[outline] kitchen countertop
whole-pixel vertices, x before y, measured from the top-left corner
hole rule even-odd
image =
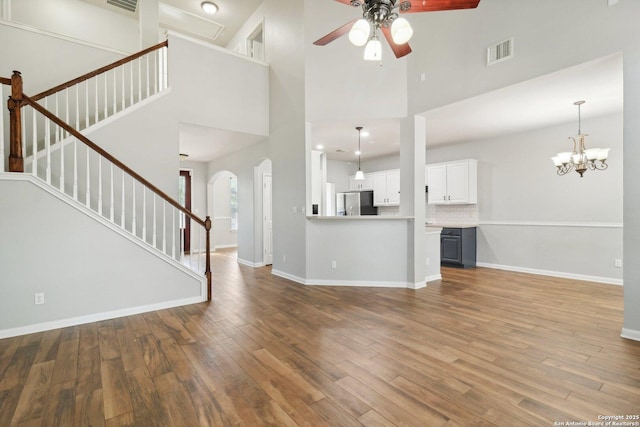
[[[350,220],[408,220],[413,221],[415,217],[409,216],[383,215],[365,215],[355,216],[357,215],[349,216],[326,216],[313,215],[305,217],[310,220],[327,220],[331,221]]]
[[[479,226],[476,224],[465,224],[435,223],[425,223],[425,227],[442,228],[475,228]]]

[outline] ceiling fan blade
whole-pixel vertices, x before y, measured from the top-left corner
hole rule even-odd
[[[393,40],[390,28],[386,27],[382,27],[380,28],[396,57],[396,58],[400,58],[412,52],[411,48],[408,43],[402,44],[396,44]]]
[[[355,18],[344,25],[333,31],[321,38],[317,40],[313,43],[314,45],[323,46],[327,44],[348,33],[353,25],[359,18]]]
[[[403,13],[414,13],[449,10],[466,9],[476,8],[481,0],[410,0],[411,8]]]

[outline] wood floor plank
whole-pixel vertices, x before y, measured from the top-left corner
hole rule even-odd
[[[96,427],[104,427],[105,423],[103,399],[102,389],[97,389],[95,390],[75,397],[75,409],[73,427],[80,427],[89,426]]]
[[[167,417],[166,424],[177,427],[190,427],[198,425],[198,419],[189,394],[185,386],[181,383],[173,372],[169,372],[153,379]]]
[[[239,265],[232,249],[213,253],[214,301],[0,340],[0,426],[205,426],[388,426],[392,425],[457,427],[480,426],[549,426],[558,421],[595,422],[598,414],[635,414],[640,406],[640,343],[620,338],[623,315],[623,287],[488,269],[442,269],[443,278],[420,290],[372,288],[304,286],[272,275],[269,267],[255,269]]]
[[[131,402],[123,363],[121,358],[104,359],[101,363],[101,373],[103,389],[104,405],[104,411],[106,420],[131,412],[133,408]]]
[[[34,364],[31,368],[28,376],[24,384],[24,388],[12,418],[12,423],[24,423],[34,419],[40,418],[43,416],[49,390],[51,383],[55,360]],[[30,344],[37,346],[38,344]]]

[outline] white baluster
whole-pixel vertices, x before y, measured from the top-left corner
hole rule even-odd
[[[101,216],[102,215],[103,209],[102,188],[102,158],[100,154],[98,154],[98,212]]]
[[[154,192],[153,197],[153,239],[152,237],[153,246],[156,247],[157,239],[157,224],[156,217],[157,219],[156,212],[156,195]]]
[[[184,246],[184,232],[182,226],[182,222],[180,222],[180,250],[181,262],[184,258],[184,253],[185,255]]]
[[[85,146],[86,150],[86,199],[85,203],[88,208],[90,208],[90,150],[88,146]]]
[[[37,130],[37,117],[36,110],[32,108],[32,125],[33,129],[32,142],[33,157],[32,166],[32,172],[35,177],[38,173],[37,169],[38,155],[37,139],[38,141]],[[2,123],[0,123],[0,133],[2,133]]]
[[[103,116],[105,119],[109,116],[108,105],[108,79],[106,71],[103,75],[104,77],[104,109]]]
[[[65,192],[65,174],[64,151],[64,144],[62,140],[58,141],[58,145],[60,153],[60,178],[59,187],[60,191]],[[56,127],[61,130],[63,129],[58,126]]]
[[[76,109],[75,116],[76,120],[75,129],[79,131],[80,129],[80,108],[79,95],[80,85],[79,83],[75,85],[76,91],[75,103]]]
[[[142,194],[143,198],[142,205],[142,237],[145,242],[147,242],[146,217],[146,188],[143,184],[142,189]]]
[[[137,236],[136,223],[136,191],[136,180],[132,178],[132,227],[131,229],[134,236]]]
[[[171,245],[172,249],[172,258],[176,260],[175,250],[176,248],[175,243],[176,245],[175,230],[175,214],[176,210],[174,207],[172,210],[172,241]]]
[[[121,180],[121,228],[126,229],[125,224],[125,173],[122,169]]]
[[[55,132],[54,143],[58,143],[62,138],[61,137],[61,133],[62,129],[58,126],[54,124],[55,128],[54,126]],[[55,107],[54,114],[56,117],[60,117],[59,112],[59,101],[58,96],[59,92],[57,92],[52,96],[54,96],[55,102]],[[60,147],[58,144],[58,148]]]
[[[121,91],[122,97],[121,106],[121,110],[124,110],[126,106],[126,101],[125,84],[126,80],[125,75],[125,66],[123,65],[121,66],[122,74],[122,82]]]
[[[65,89],[65,122],[70,125],[70,120],[69,93],[69,88]],[[70,135],[68,131],[66,133],[66,138]]]
[[[150,95],[150,67],[149,56],[151,55],[146,55],[146,97],[148,98]]]
[[[51,185],[51,135],[50,122],[48,118],[45,118],[45,138],[46,160],[46,182]],[[44,108],[47,109],[48,100],[49,99],[45,98],[44,103]]]
[[[73,159],[74,175],[73,192],[73,196],[74,200],[78,201],[78,159],[77,150],[78,140],[74,138],[73,143]]]
[[[95,80],[95,85],[94,83],[95,89],[95,105],[94,120],[95,120],[94,124],[99,122],[99,90],[98,86],[99,86],[98,82],[98,78],[96,75]]]
[[[162,210],[163,218],[162,222],[163,226],[162,231],[162,250],[166,255],[166,208],[166,200],[165,202],[163,198],[162,200]]]
[[[134,81],[133,62],[132,60],[129,64],[130,72],[130,105],[134,105]]]
[[[113,114],[117,114],[117,69],[113,69]]]
[[[25,108],[22,108],[21,121],[22,130],[21,135],[21,141],[23,157],[27,155],[27,151],[26,150],[27,146],[26,139],[26,113]],[[3,163],[4,162],[4,158],[2,158]]]
[[[138,62],[137,60],[138,66],[138,101],[139,103],[142,99],[142,58],[138,58]]]
[[[153,62],[154,70],[158,70],[159,68],[158,53],[157,55],[157,51],[153,56]],[[154,94],[159,92],[159,84],[157,76],[157,74],[154,79]]]
[[[83,128],[87,128],[89,125],[89,80],[86,80],[85,101],[85,109],[86,107],[85,116],[85,124]]]
[[[201,255],[200,250],[202,246],[202,231],[201,227],[198,227],[198,244],[197,251],[198,267],[198,271],[202,271],[201,264]]]
[[[113,163],[110,163],[110,221],[114,223],[114,171],[114,167]]]

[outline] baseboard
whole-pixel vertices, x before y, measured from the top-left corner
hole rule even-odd
[[[305,285],[307,284],[305,279],[276,269],[272,269],[272,274],[301,284]]]
[[[57,329],[123,317],[160,310],[198,303],[206,301],[206,295],[177,300],[169,301],[141,306],[122,309],[59,320],[52,321],[9,329],[0,330],[0,339],[8,338]]]
[[[426,275],[425,282],[429,282],[439,280],[443,279],[442,278],[441,274],[434,274],[436,275],[427,276]]]
[[[546,270],[504,265],[480,262],[477,262],[477,266],[502,270],[548,276],[577,280],[595,282],[623,286],[623,280],[611,278],[595,276],[583,275],[578,274]]]
[[[346,287],[368,287],[391,288],[402,288],[417,289],[426,287],[426,284],[421,282],[416,283],[398,282],[368,281],[338,280],[305,279],[279,270],[273,269],[272,274],[295,282],[301,284],[311,286],[323,286]]]
[[[259,262],[255,263],[250,261],[239,258],[237,258],[237,262],[240,264],[254,268],[262,267],[265,266],[264,262]]]
[[[621,337],[627,339],[638,341],[640,341],[640,331],[631,329],[623,328],[621,332]]]
[[[214,250],[223,249],[233,248],[237,248],[237,244],[232,244],[228,245],[216,245],[214,248]]]

